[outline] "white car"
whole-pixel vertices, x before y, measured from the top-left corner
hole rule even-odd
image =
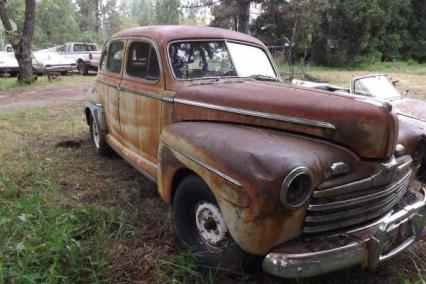
[[[0,51],[0,74],[10,74],[10,76],[16,76],[19,72],[19,66],[14,54],[12,47],[9,45],[6,46],[6,51]]]
[[[87,75],[89,71],[97,71],[101,56],[101,52],[97,50],[96,44],[88,43],[72,42],[70,43],[66,43],[60,46],[56,47],[57,52],[62,55],[69,59],[73,59],[77,66],[78,70],[81,75]]]
[[[59,73],[64,75],[75,70],[76,68],[76,62],[61,55],[54,51],[37,51],[33,53],[33,65],[37,73],[43,73],[50,72]]]

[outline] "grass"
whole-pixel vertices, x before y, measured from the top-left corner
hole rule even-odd
[[[96,156],[92,148],[82,112],[82,103],[69,103],[58,108],[36,108],[11,112],[0,112],[0,199],[0,283],[118,283],[145,280],[151,283],[177,283],[200,282],[214,283],[215,270],[199,271],[193,254],[179,247],[176,241],[170,212],[157,195],[155,186],[145,179],[125,162],[117,157],[103,159]],[[68,148],[59,147],[65,140],[81,146]]]
[[[59,79],[54,79],[49,82],[48,77],[46,76],[39,76],[37,80],[30,87],[36,87],[59,86],[67,86],[84,82],[89,82],[94,80],[94,76],[84,76],[86,77],[71,75],[67,75],[69,76],[64,76]],[[0,78],[0,91],[22,90],[29,87],[28,84],[20,82],[15,78],[5,77],[7,78]]]
[[[10,113],[0,113],[1,149],[0,154],[0,278],[2,283],[67,283],[84,282],[99,283],[108,281],[105,272],[109,267],[113,257],[104,251],[108,244],[125,236],[129,236],[134,228],[134,219],[130,213],[118,208],[109,208],[95,204],[81,203],[61,195],[61,186],[56,175],[71,161],[62,156],[63,161],[54,162],[51,157],[62,155],[53,145],[41,147],[35,143],[44,140],[60,129],[54,124],[61,120],[61,135],[76,135],[82,123],[76,123],[74,119],[68,120],[70,112],[59,118],[46,108]],[[46,127],[51,120],[53,127]],[[71,149],[63,149],[67,152],[75,151]],[[66,156],[72,156],[71,152]]]

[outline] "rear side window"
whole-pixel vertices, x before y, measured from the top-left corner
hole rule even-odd
[[[156,52],[154,48],[151,43],[143,42],[133,42],[129,48],[129,52],[127,66],[127,74],[130,76],[136,77],[148,80],[158,80],[160,72],[159,64]]]
[[[119,74],[121,71],[123,56],[124,42],[120,41],[119,42],[115,42],[111,43],[108,52],[107,62],[106,69],[111,72]]]
[[[97,50],[95,45],[87,44],[74,44],[73,51],[76,52],[82,52],[95,51]]]

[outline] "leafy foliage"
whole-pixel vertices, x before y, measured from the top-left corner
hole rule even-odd
[[[275,45],[289,43],[295,29],[296,35],[294,46],[297,58],[310,57],[317,64],[332,66],[339,66],[379,61],[405,60],[411,58],[421,61],[426,61],[426,2],[419,0],[397,0],[393,1],[371,0],[303,0],[299,1],[291,0],[266,0],[262,5],[262,13],[253,23],[251,28],[254,34],[271,45]]]

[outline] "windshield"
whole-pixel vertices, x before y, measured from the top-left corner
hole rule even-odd
[[[379,76],[366,77],[355,80],[354,85],[354,90],[355,94],[374,97],[383,100],[387,100],[393,98],[400,97],[401,95],[394,86],[387,76],[383,75],[377,75]]]
[[[246,77],[258,75],[263,76],[277,78],[274,69],[265,52],[260,48],[248,45],[236,43],[231,43],[223,41],[190,41],[188,42],[176,42],[169,45],[169,57],[173,72],[177,79],[198,79],[216,77]]]

